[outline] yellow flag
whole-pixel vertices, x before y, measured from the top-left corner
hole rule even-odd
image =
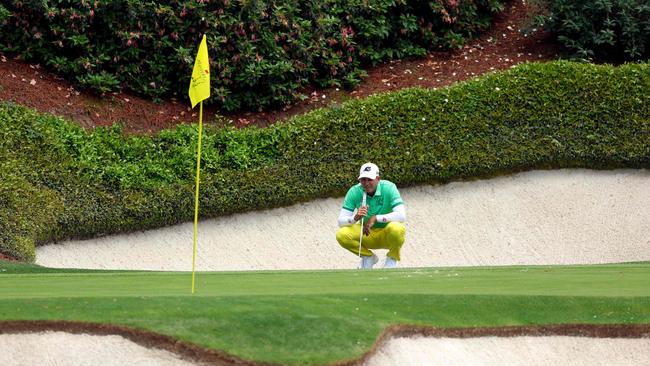
[[[209,63],[207,45],[205,33],[199,46],[198,52],[196,57],[189,88],[189,95],[192,107],[193,108],[201,101],[210,97],[210,78]]]

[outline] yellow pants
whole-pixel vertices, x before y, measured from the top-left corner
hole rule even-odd
[[[390,222],[385,228],[372,228],[368,236],[364,235],[362,243],[360,255],[365,256],[372,256],[370,249],[389,249],[387,256],[399,261],[400,259],[400,251],[405,239],[405,234],[406,230],[404,224],[400,222]],[[359,256],[359,244],[361,229],[360,222],[351,226],[340,227],[336,233],[336,239],[341,246],[354,254]]]

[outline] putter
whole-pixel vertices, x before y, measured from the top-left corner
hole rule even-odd
[[[360,262],[359,267],[359,269],[362,269],[361,258],[360,252],[361,250],[363,235],[364,234],[363,231],[364,219],[362,216],[361,221],[361,228],[360,233],[359,248],[358,253]],[[364,190],[362,201],[361,207],[366,205],[366,192]]]

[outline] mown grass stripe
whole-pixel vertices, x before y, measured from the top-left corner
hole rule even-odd
[[[348,270],[326,271],[283,271],[224,273],[215,272],[197,273],[197,296],[285,296],[323,294],[455,294],[557,296],[650,296],[650,264],[625,265],[567,266],[430,268],[364,271]],[[52,297],[76,297],[189,296],[190,273],[166,272],[133,272],[115,273],[89,272],[81,273],[4,274],[0,279],[0,299]]]

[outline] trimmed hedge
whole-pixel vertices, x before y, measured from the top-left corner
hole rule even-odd
[[[212,73],[212,96],[207,103],[216,103],[227,110],[252,109],[290,103],[300,97],[299,88],[306,85],[331,86],[354,86],[365,73],[361,68],[366,64],[422,55],[429,50],[457,48],[489,26],[492,15],[502,10],[504,1],[496,0],[429,1],[411,0],[337,0],[208,1],[188,0],[153,1],[135,0],[89,1],[13,1],[0,5],[0,50],[16,53],[28,60],[39,62],[78,85],[101,92],[116,90],[119,86],[139,94],[156,98],[176,94],[185,100],[197,45],[202,35],[207,34]]]
[[[650,167],[650,64],[631,64],[618,67],[563,62],[544,64],[525,64],[439,90],[411,89],[379,95],[312,112],[265,129],[207,129],[202,150],[201,217],[213,217],[238,212],[283,206],[324,197],[341,196],[353,181],[359,165],[369,160],[378,163],[387,178],[401,186],[482,177],[538,168],[580,167],[601,169]],[[25,260],[33,259],[33,244],[75,237],[82,237],[153,228],[192,220],[196,126],[180,126],[151,137],[141,136],[123,137],[118,127],[101,128],[88,132],[69,122],[7,103],[0,106],[0,167],[3,179],[0,183],[1,250]]]

